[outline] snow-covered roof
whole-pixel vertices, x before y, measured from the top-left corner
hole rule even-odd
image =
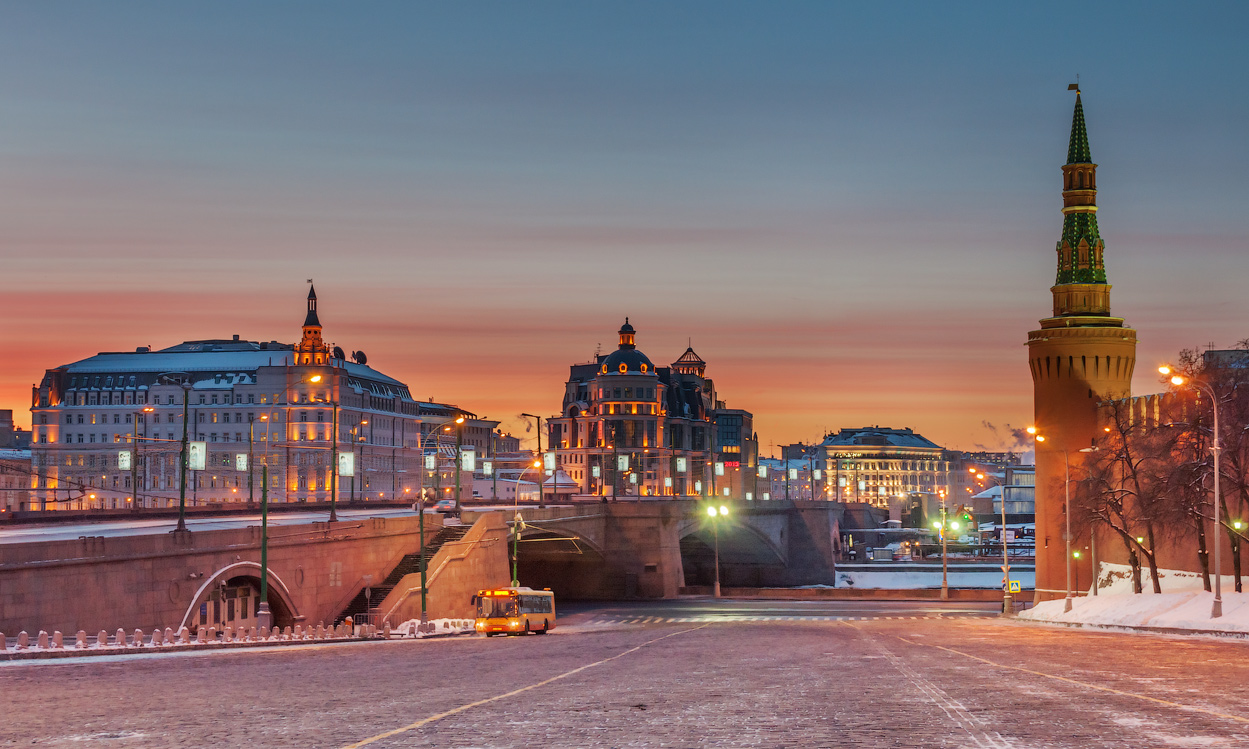
[[[842,429],[835,434],[830,434],[823,440],[822,445],[830,447],[900,447],[941,449],[939,445],[916,433],[909,429],[896,429],[873,426],[873,427]]]

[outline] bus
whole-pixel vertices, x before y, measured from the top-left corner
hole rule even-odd
[[[489,637],[499,634],[511,635],[528,634],[545,634],[556,626],[556,616],[554,604],[554,595],[549,589],[534,590],[525,586],[482,590],[471,601],[476,607],[475,629]]]

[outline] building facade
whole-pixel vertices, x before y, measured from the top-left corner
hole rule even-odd
[[[363,353],[348,361],[342,350],[323,342],[315,291],[310,288],[301,339],[296,345],[231,339],[188,341],[156,352],[142,346],[133,352],[104,353],[47,371],[32,393],[31,509],[115,509],[177,506],[181,493],[185,443],[204,443],[204,469],[186,471],[185,496],[189,506],[258,501],[262,493],[262,474],[267,467],[270,502],[396,499],[453,480],[456,441],[483,457],[504,437],[496,433],[497,424],[452,405],[413,400],[407,385],[366,365]],[[462,479],[462,497],[472,489],[472,476]]]
[[[627,495],[687,497],[712,495],[745,498],[746,480],[757,464],[757,448],[751,412],[728,408],[717,398],[713,381],[705,376],[706,364],[690,347],[670,366],[658,367],[635,345],[636,330],[626,321],[619,331],[618,349],[607,355],[599,355],[591,362],[571,365],[560,416],[548,420],[548,443],[557,465],[576,485],[578,493],[606,497]]]
[[[959,464],[959,454],[947,450],[909,429],[894,429],[875,426],[841,430],[826,437],[819,447],[819,467],[826,482],[826,496],[834,501],[867,503],[881,507],[887,507],[914,494],[928,495],[932,498],[951,497],[951,473]]]
[[[1110,313],[1110,289],[1104,263],[1104,243],[1099,232],[1096,201],[1096,165],[1092,160],[1081,97],[1077,89],[1067,159],[1063,168],[1063,231],[1057,246],[1057,278],[1052,288],[1052,316],[1041,320],[1039,329],[1028,333],[1028,361],[1034,385],[1034,425],[1044,440],[1036,445],[1036,585],[1038,601],[1058,594],[1042,592],[1062,590],[1065,583],[1065,522],[1062,486],[1066,456],[1091,445],[1097,431],[1098,403],[1129,396],[1136,351],[1136,332]]]

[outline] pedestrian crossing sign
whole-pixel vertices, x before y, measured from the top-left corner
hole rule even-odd
[[[1009,591],[1013,593],[1020,592],[1021,590],[1021,585],[1020,581],[1015,580],[1011,580],[1009,583]]]

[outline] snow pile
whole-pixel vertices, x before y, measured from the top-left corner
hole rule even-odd
[[[881,589],[941,589],[942,573],[939,567],[931,571],[897,571],[883,570],[837,572],[836,588]],[[952,588],[1002,589],[1003,572],[998,571],[964,571],[951,567],[948,573],[948,586]],[[1020,582],[1023,589],[1033,589],[1035,582],[1035,573],[1031,571],[1016,571],[1012,569],[1011,578]]]
[[[1130,566],[1121,564],[1101,563],[1099,567],[1099,593],[1118,594],[1132,594],[1133,590]],[[1204,588],[1201,573],[1181,570],[1159,569],[1159,581],[1161,590],[1166,593],[1200,590]],[[1152,575],[1147,565],[1142,565],[1141,570],[1142,592],[1152,592]],[[1224,590],[1234,590],[1234,577],[1223,575],[1222,584]]]
[[[1043,602],[1019,614],[1020,619],[1048,622],[1110,626],[1156,627],[1193,630],[1249,633],[1249,593],[1223,592],[1223,617],[1210,619],[1213,594],[1200,589],[1178,592],[1133,594],[1129,593],[1101,594],[1095,597],[1074,598],[1072,611],[1063,613],[1064,599]]]
[[[475,632],[475,621],[471,619],[451,619],[444,618],[428,620],[433,630],[425,633],[419,632],[420,619],[410,619],[392,628],[392,637],[423,637],[431,635],[461,634]]]

